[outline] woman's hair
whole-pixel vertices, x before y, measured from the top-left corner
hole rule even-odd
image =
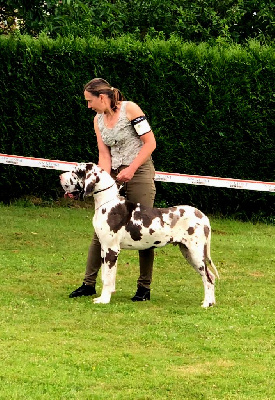
[[[97,97],[101,94],[105,94],[110,98],[111,102],[111,109],[116,111],[118,102],[121,101],[125,100],[124,96],[122,94],[119,90],[119,89],[112,87],[111,86],[107,81],[101,78],[95,78],[90,81],[84,86],[84,91],[86,91]]]

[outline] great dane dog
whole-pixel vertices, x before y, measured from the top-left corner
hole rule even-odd
[[[93,163],[82,163],[77,165],[73,171],[60,174],[60,182],[66,193],[75,196],[94,196],[95,213],[93,219],[93,225],[102,247],[102,280],[103,286],[101,296],[94,299],[94,303],[110,303],[111,295],[115,290],[115,283],[117,267],[117,259],[121,249],[132,249],[139,250],[162,247],[168,244],[179,245],[180,250],[187,260],[202,277],[205,295],[202,307],[206,308],[215,304],[215,294],[214,290],[215,274],[218,278],[218,272],[211,258],[210,251],[211,229],[208,217],[194,207],[182,205],[166,208],[150,208],[137,203],[133,203],[120,196],[116,181],[105,171]],[[209,264],[214,272],[209,270]]]

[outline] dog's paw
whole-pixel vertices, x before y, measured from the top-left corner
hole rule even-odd
[[[207,308],[211,307],[215,305],[215,301],[214,300],[212,301],[204,301],[201,306],[203,308]]]
[[[105,297],[103,296],[99,296],[101,297],[94,298],[93,301],[94,304],[106,304],[110,303],[110,298]]]

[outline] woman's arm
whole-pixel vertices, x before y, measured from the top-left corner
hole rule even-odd
[[[127,182],[132,179],[136,171],[143,163],[149,159],[152,153],[156,147],[156,141],[152,130],[147,133],[139,137],[143,143],[143,145],[140,151],[137,156],[133,161],[128,167],[124,169],[118,174],[117,179],[122,182]],[[136,104],[132,102],[127,102],[126,115],[130,121],[134,119],[144,115],[144,114],[140,107]]]
[[[97,116],[95,116],[94,121],[94,129],[96,134],[98,147],[99,155],[98,165],[103,169],[110,174],[111,170],[111,156],[109,148],[104,143],[101,137],[100,131],[98,127],[97,118]]]

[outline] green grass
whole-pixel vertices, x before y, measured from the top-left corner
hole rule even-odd
[[[185,261],[177,248],[170,246],[156,250],[151,302],[132,303],[129,298],[134,294],[139,270],[137,252],[122,251],[119,261],[116,292],[109,305],[94,305],[90,298],[69,299],[68,294],[82,282],[88,248],[92,233],[92,210],[80,208],[54,208],[9,206],[0,206],[1,327],[0,336],[0,399],[53,400],[57,399],[104,400],[223,399],[271,400],[275,398],[274,377],[274,281],[275,259],[274,244],[275,226],[212,218],[212,256],[221,276],[216,287],[217,306],[206,310],[200,307],[203,296],[202,280]],[[101,283],[99,278],[97,288],[100,293]]]

